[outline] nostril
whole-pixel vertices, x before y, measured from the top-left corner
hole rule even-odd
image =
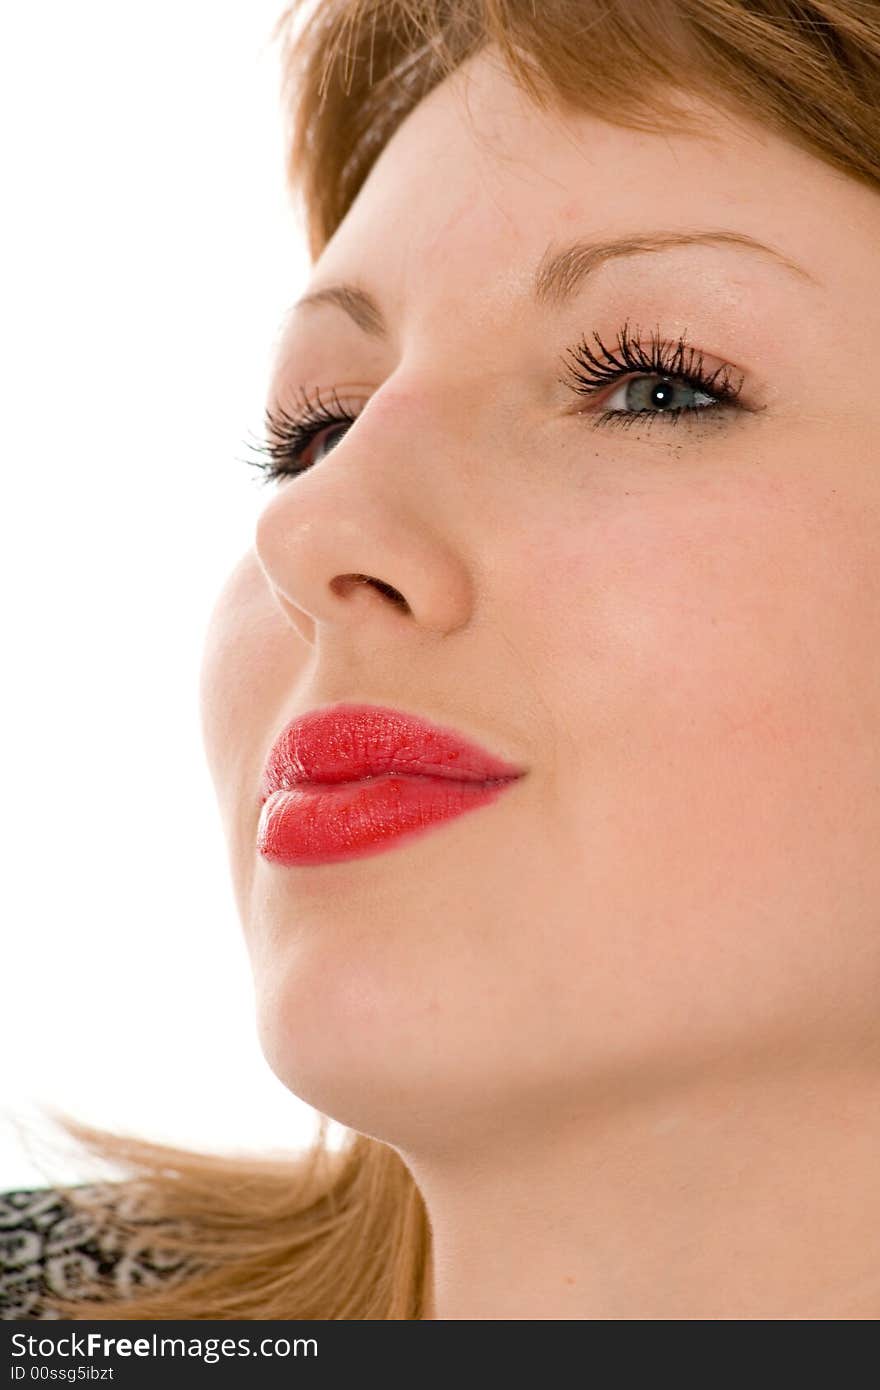
[[[331,587],[335,593],[343,594],[350,584],[371,584],[406,612],[410,611],[408,602],[400,592],[392,586],[376,578],[360,574],[352,574],[353,575],[337,576],[332,582]]]
[[[409,612],[409,604],[403,595],[396,589],[392,586],[380,580],[372,580],[371,582],[397,605],[405,611]]]

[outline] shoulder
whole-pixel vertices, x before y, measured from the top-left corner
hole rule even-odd
[[[51,1307],[52,1295],[95,1297],[101,1287],[112,1297],[128,1297],[140,1288],[154,1287],[182,1270],[182,1260],[150,1247],[149,1225],[123,1183],[82,1184],[70,1190],[84,1200],[82,1205],[65,1192],[50,1188],[0,1191],[0,1320],[59,1318]]]

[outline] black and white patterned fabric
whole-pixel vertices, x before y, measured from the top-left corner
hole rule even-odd
[[[168,1252],[150,1247],[150,1223],[131,1195],[124,1191],[122,1184],[82,1184],[77,1190],[84,1194],[100,1194],[104,1204],[101,1216],[80,1213],[58,1192],[50,1188],[0,1192],[0,1320],[55,1319],[64,1316],[52,1308],[52,1295],[125,1298],[186,1274],[186,1262]],[[112,1221],[112,1212],[143,1225],[135,1235],[123,1234]]]

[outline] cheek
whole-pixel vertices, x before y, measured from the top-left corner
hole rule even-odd
[[[614,697],[603,706],[610,728],[623,730],[647,755],[681,747],[738,759],[749,748],[762,757],[766,771],[826,763],[830,744],[837,764],[860,732],[877,731],[879,660],[873,632],[880,590],[875,539],[867,527],[855,525],[853,514],[820,505],[819,499],[755,487],[730,496],[645,506],[618,517],[600,537],[601,555],[582,565],[581,637],[593,644],[602,689]],[[600,589],[590,582],[590,568],[602,576]],[[864,740],[861,753],[874,749],[875,739]]]
[[[267,746],[279,722],[283,721],[310,651],[278,607],[267,586],[266,577],[253,552],[249,551],[234,569],[216,599],[204,636],[200,675],[200,709],[204,749],[227,842],[228,860],[239,914],[247,932],[257,857],[255,849],[259,810],[259,781]]]
[[[677,489],[641,495],[585,522],[578,536],[566,523],[567,546],[539,572],[555,576],[544,594],[548,620],[541,625],[542,665],[563,738],[556,757],[558,819],[551,828],[567,874],[581,883],[580,899],[615,927],[617,947],[646,981],[668,984],[666,998],[707,989],[710,978],[726,980],[734,996],[773,1008],[801,963],[817,993],[830,976],[850,972],[856,988],[868,953],[875,968],[880,947],[873,924],[880,892],[880,658],[875,629],[880,597],[876,534],[851,499],[845,509],[815,492],[741,480],[724,495]]]
[[[255,798],[265,744],[292,693],[310,651],[284,617],[268,591],[266,579],[252,551],[248,552],[232,572],[214,603],[205,634],[200,673],[200,711],[205,752],[223,816],[228,825]]]

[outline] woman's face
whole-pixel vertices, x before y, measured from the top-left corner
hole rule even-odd
[[[382,337],[329,301],[292,310],[278,353],[268,403],[295,411],[300,387],[358,416],[317,441],[305,472],[270,485],[251,548],[232,573],[211,616],[202,674],[203,727],[254,976],[261,1042],[272,1069],[296,1094],[345,1123],[414,1150],[567,1119],[597,1101],[708,1073],[828,1062],[877,1044],[880,967],[880,408],[874,363],[880,332],[880,198],[768,132],[693,103],[706,135],[637,134],[587,116],[539,114],[486,53],[437,88],[397,130],[314,269],[308,289],[353,283],[375,299],[388,330]],[[388,705],[456,730],[528,771],[497,800],[369,857],[294,868],[267,861],[257,850],[262,764],[281,727],[302,713],[342,701]],[[626,370],[588,398],[563,382],[568,351],[584,340],[602,362],[625,326],[648,358],[657,335],[667,366],[682,336],[707,375],[742,386],[736,403]],[[535,274],[572,241],[625,244],[698,230],[755,239],[780,255],[728,239],[567,259],[567,277],[533,296]],[[400,592],[408,608],[379,586],[342,579],[360,573]]]

